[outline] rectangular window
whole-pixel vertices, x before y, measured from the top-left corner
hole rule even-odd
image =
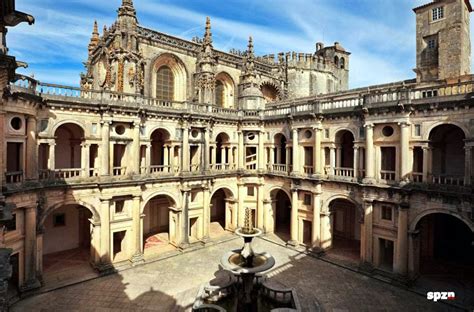
[[[5,228],[7,232],[14,231],[16,230],[16,214],[13,214],[12,217],[12,219],[10,220],[3,221]]]
[[[53,227],[59,227],[64,226],[66,225],[65,214],[63,213],[59,213],[61,214],[57,214],[53,215]]]
[[[364,127],[360,127],[359,130],[359,134],[360,138],[365,138],[365,129]]]
[[[428,42],[428,48],[432,50],[436,48],[437,44],[436,45],[436,40],[434,39],[430,39]]]
[[[304,194],[304,205],[309,205],[307,206],[311,205],[311,194]]]
[[[191,202],[195,202],[197,198],[198,192],[199,191],[191,191],[190,196],[191,194],[190,198],[191,196]]]
[[[388,206],[382,206],[381,212],[382,212],[381,216],[382,220],[392,221],[392,208]]]
[[[97,134],[97,123],[93,123],[92,125],[91,132],[93,134]]]
[[[124,210],[125,201],[123,200],[119,200],[115,202],[115,213],[118,214],[123,212]]]
[[[247,189],[247,195],[252,197],[255,196],[254,187],[252,186],[248,186]]]
[[[415,131],[414,135],[418,137],[421,136],[421,125],[417,124],[414,127],[414,133]]]
[[[432,10],[432,20],[434,21],[445,18],[444,17],[444,7],[437,7]]]
[[[329,129],[325,129],[325,138],[329,138]]]

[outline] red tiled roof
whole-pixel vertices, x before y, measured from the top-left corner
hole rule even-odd
[[[434,1],[433,1],[424,5],[414,8],[413,11],[415,11],[415,12],[420,9],[427,7],[439,1],[440,0],[436,0]],[[471,5],[470,0],[464,0],[466,4],[470,13],[471,11],[472,13],[473,9]]]

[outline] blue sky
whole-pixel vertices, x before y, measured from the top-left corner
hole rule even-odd
[[[290,51],[314,53],[316,42],[321,41],[328,45],[338,41],[351,53],[350,68],[350,87],[352,88],[406,79],[414,77],[413,69],[415,65],[415,18],[412,8],[430,0],[238,0],[134,0],[138,14],[139,22],[142,26],[187,39],[203,35],[206,15],[211,17],[215,48],[227,51],[232,48],[244,50],[249,35],[253,36],[257,55]],[[79,75],[84,69],[82,64],[87,58],[87,49],[94,20],[98,20],[100,32],[104,25],[110,25],[116,18],[116,11],[122,0],[16,0],[16,9],[35,15],[36,23],[32,26],[23,24],[9,31],[7,41],[11,53],[19,60],[29,63],[29,68],[21,71],[42,81],[77,86],[79,82]]]

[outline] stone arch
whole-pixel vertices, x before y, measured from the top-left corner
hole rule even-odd
[[[156,125],[151,128],[150,129],[148,133],[148,137],[151,138],[152,134],[157,130],[161,130],[166,132],[168,136],[169,140],[172,140],[172,134],[174,134],[174,132],[168,127],[160,125]]]
[[[341,69],[345,69],[346,64],[345,59],[346,58],[342,57],[340,59],[339,68]]]
[[[426,216],[432,214],[444,214],[449,215],[455,217],[460,220],[468,226],[473,233],[474,233],[474,223],[470,222],[469,219],[468,219],[461,215],[455,212],[448,210],[440,208],[433,208],[435,209],[431,209],[425,210],[417,215],[418,216],[414,217],[410,224],[409,229],[411,231],[415,231],[418,224],[421,219]]]
[[[352,203],[353,203],[363,216],[364,214],[364,209],[361,203],[360,203],[348,195],[336,194],[337,195],[333,195],[326,200],[325,203],[324,207],[326,211],[329,211],[330,204],[335,200],[339,199],[346,200]]]
[[[353,136],[355,142],[357,139],[357,131],[351,128],[347,127],[339,127],[341,128],[337,128],[333,133],[334,133],[333,142],[337,142],[336,141],[341,132],[346,131],[350,132]]]
[[[41,214],[38,219],[38,228],[42,228],[47,217],[54,211],[63,206],[71,205],[75,205],[82,206],[86,208],[92,213],[93,219],[93,223],[99,225],[100,225],[100,215],[93,205],[83,201],[79,200],[69,199],[71,200],[62,201],[51,205],[46,208]]]
[[[231,186],[223,184],[224,185],[219,185],[215,187],[210,196],[211,199],[215,193],[220,190],[224,190],[224,191],[229,198],[236,198],[235,196],[235,192],[233,191]]]
[[[231,135],[225,131],[219,131],[215,136],[213,141],[217,141],[218,138],[221,134],[223,139],[224,138],[226,139],[225,141],[226,143],[230,143],[231,139]]]
[[[157,57],[152,63],[151,72],[151,93],[152,97],[156,98],[156,94],[157,72],[161,67],[165,66],[169,67],[173,75],[174,79],[174,90],[173,101],[185,101],[187,97],[187,92],[188,72],[185,65],[183,61],[175,55],[170,53],[163,53]]]
[[[77,120],[69,119],[65,120],[63,120],[54,125],[51,129],[51,136],[53,136],[54,137],[57,130],[62,126],[68,124],[73,124],[77,126],[82,130],[83,136],[87,136],[88,134],[88,132],[86,130],[86,125],[81,122]]]
[[[340,62],[339,63],[339,58],[336,54],[336,56],[334,56],[334,61],[336,68],[339,68]]]
[[[423,136],[423,140],[429,140],[430,136],[433,131],[433,130],[439,126],[446,125],[450,125],[458,127],[464,134],[465,139],[470,137],[470,132],[468,128],[463,124],[455,121],[440,121],[430,125],[430,127],[425,132]]]
[[[216,75],[216,105],[220,106],[224,108],[233,108],[235,105],[235,83],[231,76],[226,72],[221,72]],[[221,82],[222,89],[218,88],[218,83]],[[218,92],[223,92],[219,95]],[[218,103],[218,99],[219,101],[221,103]]]
[[[271,193],[275,191],[275,190],[280,191],[280,190],[286,193],[287,197],[291,199],[292,195],[291,194],[291,190],[288,188],[284,186],[271,186],[267,191],[270,198],[271,198]]]
[[[210,209],[209,213],[210,235],[213,236],[218,236],[222,234],[224,230],[231,230],[237,228],[237,214],[236,197],[233,195],[235,194],[231,187],[226,185],[222,185],[215,187],[210,196]]]
[[[162,196],[166,196],[172,199],[173,200],[176,207],[179,207],[179,200],[177,200],[177,195],[166,191],[161,190],[159,191],[152,192],[142,197],[141,213],[143,213],[146,205],[149,201],[155,197],[162,195]]]

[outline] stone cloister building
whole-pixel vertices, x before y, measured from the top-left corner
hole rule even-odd
[[[417,21],[417,79],[348,90],[349,54],[338,42],[328,48],[319,42],[314,52],[255,56],[252,37],[245,51],[221,52],[213,48],[211,21],[207,20],[203,38],[185,40],[139,26],[132,0],[123,0],[116,22],[99,34],[96,22],[89,46],[89,55],[79,88],[48,84],[20,75],[3,93],[1,112],[2,145],[1,184],[7,202],[15,205],[13,222],[8,225],[3,244],[13,249],[14,282],[24,291],[41,286],[48,256],[75,249],[85,250],[89,263],[100,272],[128,263],[137,264],[152,260],[160,249],[178,248],[184,249],[218,239],[218,235],[242,225],[246,207],[251,209],[254,223],[266,233],[277,233],[291,244],[299,244],[320,250],[330,250],[350,246],[357,255],[361,264],[409,278],[417,278],[428,261],[446,256],[446,241],[438,237],[454,238],[448,251],[460,259],[474,260],[471,244],[474,227],[472,180],[473,176],[474,80],[470,73],[469,13],[472,9],[469,0],[437,0],[415,9]]]

